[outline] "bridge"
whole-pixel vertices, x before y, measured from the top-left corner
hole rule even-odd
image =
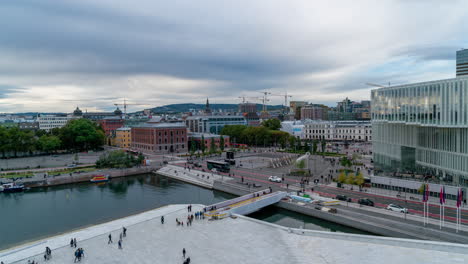
[[[205,216],[211,218],[220,219],[228,217],[232,215],[232,214],[247,215],[254,212],[259,210],[265,207],[276,203],[287,196],[287,193],[282,191],[272,192],[271,189],[265,189],[229,200],[218,203],[208,206],[204,207],[203,211]]]

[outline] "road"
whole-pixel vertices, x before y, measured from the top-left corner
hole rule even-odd
[[[354,191],[323,185],[316,185],[311,183],[310,185],[306,185],[306,190],[311,190],[312,188],[322,196],[335,197],[339,194],[345,195],[352,199],[354,203],[361,198],[368,198],[375,202],[376,207],[386,207],[389,203],[398,204],[404,207],[408,208],[409,213],[423,215],[423,203],[417,201],[407,200],[380,195],[372,194],[364,192]],[[267,180],[269,176],[274,175],[282,177],[282,175],[277,173],[272,173],[272,169],[261,169],[232,168],[230,173],[222,173],[238,179],[240,179],[237,182],[243,181],[247,183],[254,183],[262,185],[262,187],[271,187],[277,190],[286,190],[287,185],[289,185],[289,190],[300,190],[300,178],[285,176],[283,183],[274,183]],[[456,209],[451,207],[445,207],[445,219],[448,221],[455,222],[456,213]],[[440,218],[439,206],[435,204],[430,204],[429,209],[429,215],[431,218],[438,219]],[[468,210],[462,210],[462,223],[468,223],[468,215]],[[186,166],[186,162],[180,162],[178,166]],[[202,169],[208,171],[204,163]]]

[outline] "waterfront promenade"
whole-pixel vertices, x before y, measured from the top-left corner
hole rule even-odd
[[[187,252],[186,257],[191,257],[191,263],[464,263],[468,262],[468,246],[457,244],[346,234],[287,228],[242,216],[220,220],[194,220],[192,225],[176,226],[176,217],[186,223],[187,205],[171,205],[143,213],[38,241],[22,246],[0,252],[0,260],[6,264],[17,263],[27,263],[29,259],[43,263],[43,251],[47,245],[52,249],[52,258],[46,263],[73,263],[75,249],[69,246],[70,238],[77,238],[77,248],[83,248],[85,253],[82,263],[183,263],[182,251],[184,247]],[[123,226],[127,227],[127,235],[123,240],[123,249],[118,249],[117,242]],[[202,205],[193,205],[192,213],[201,209]],[[113,243],[108,245],[108,234],[112,233]],[[165,223],[161,224],[160,216],[165,215]]]

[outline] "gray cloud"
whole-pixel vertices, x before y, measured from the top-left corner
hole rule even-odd
[[[6,1],[0,10],[1,29],[0,46],[0,83],[26,89],[12,93],[0,87],[1,104],[19,104],[23,100],[41,96],[41,91],[55,91],[54,97],[44,95],[43,100],[50,100],[54,108],[67,106],[59,101],[74,100],[103,108],[110,108],[114,99],[98,100],[111,94],[118,98],[126,97],[138,101],[150,101],[156,104],[193,101],[208,96],[227,102],[243,93],[257,94],[260,90],[290,91],[299,97],[336,102],[340,96],[353,95],[357,98],[370,97],[362,91],[365,82],[393,80],[411,81],[422,72],[408,72],[395,70],[395,60],[410,60],[423,71],[429,70],[417,64],[437,60],[453,60],[455,50],[462,37],[457,35],[460,29],[453,26],[467,21],[466,15],[461,10],[468,6],[463,2],[444,4],[442,8],[420,1],[385,3],[366,1],[350,4],[345,3],[319,4],[303,1],[285,4],[280,1],[241,1],[231,2],[209,1],[184,2],[148,1],[32,1]],[[452,14],[450,20],[439,21],[441,11]],[[24,101],[25,108],[40,107]],[[448,67],[433,66],[449,74]],[[424,15],[414,11],[422,9],[426,10]],[[433,34],[427,34],[426,29],[434,30]],[[137,80],[132,84],[128,84],[128,79]]]

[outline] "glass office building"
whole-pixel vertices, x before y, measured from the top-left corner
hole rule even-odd
[[[464,49],[456,52],[456,75],[457,77],[462,76],[468,76],[468,49]]]
[[[372,130],[374,166],[377,174],[385,175],[406,174],[420,176],[430,176],[434,179],[457,185],[458,184],[468,186],[468,76],[458,78],[404,85],[372,90]]]

